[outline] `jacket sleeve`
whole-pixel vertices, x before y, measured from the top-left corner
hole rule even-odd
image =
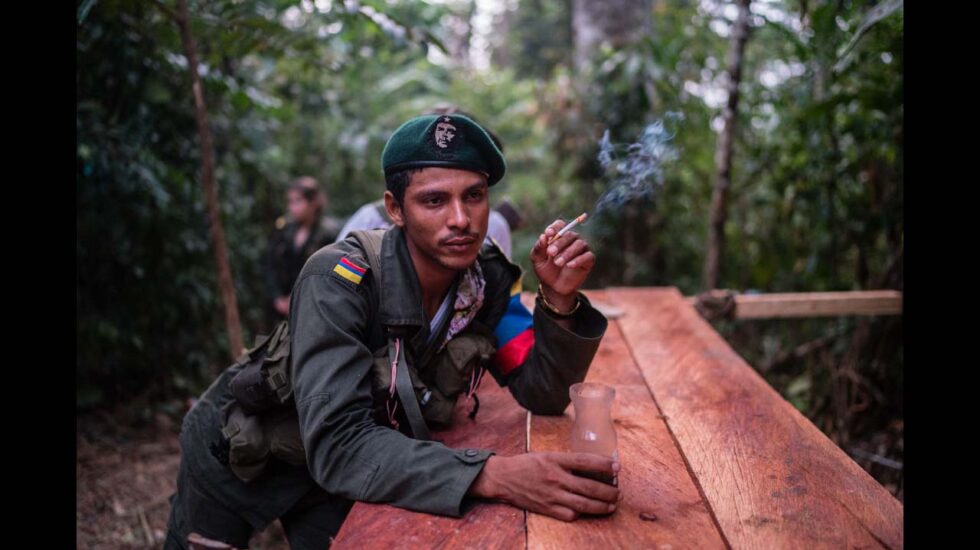
[[[568,330],[557,324],[554,318],[542,308],[536,307],[533,314],[520,302],[520,278],[511,289],[507,310],[496,326],[497,348],[491,363],[496,378],[506,384],[516,401],[534,414],[549,415],[561,415],[570,402],[568,389],[571,385],[583,381],[608,325],[607,319],[593,307],[585,296],[580,294],[582,304],[571,319],[573,330]]]
[[[492,453],[486,450],[451,449],[439,442],[414,440],[393,429],[375,423],[372,414],[371,379],[372,354],[365,344],[371,314],[367,294],[360,285],[325,268],[314,268],[308,263],[295,288],[291,307],[293,388],[310,474],[326,491],[359,501],[382,502],[417,511],[460,517],[464,496]]]

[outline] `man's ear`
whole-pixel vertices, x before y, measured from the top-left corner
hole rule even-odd
[[[404,219],[402,207],[398,202],[391,191],[384,191],[384,200],[385,208],[389,217],[397,227],[404,227]]]

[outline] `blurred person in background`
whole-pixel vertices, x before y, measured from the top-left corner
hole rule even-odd
[[[264,268],[265,279],[274,322],[287,318],[289,311],[289,298],[292,287],[306,260],[319,249],[334,242],[343,224],[339,219],[324,215],[328,202],[328,197],[313,177],[306,176],[295,179],[287,190],[288,213],[276,220],[275,230],[269,241]]]

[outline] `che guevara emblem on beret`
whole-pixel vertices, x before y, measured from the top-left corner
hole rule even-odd
[[[461,131],[450,117],[446,116],[442,116],[436,122],[433,128],[430,138],[430,144],[435,152],[441,155],[448,156],[452,156],[457,148],[458,143],[462,138]]]

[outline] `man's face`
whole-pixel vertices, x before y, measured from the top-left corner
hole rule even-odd
[[[436,145],[441,148],[447,148],[455,135],[456,131],[456,127],[450,123],[438,122],[434,134]]]
[[[445,269],[456,270],[466,269],[474,263],[487,232],[489,213],[489,203],[487,177],[479,173],[458,169],[429,167],[413,174],[405,192],[403,203],[399,209],[390,192],[386,192],[386,198],[393,221],[405,231],[412,254],[417,254]]]

